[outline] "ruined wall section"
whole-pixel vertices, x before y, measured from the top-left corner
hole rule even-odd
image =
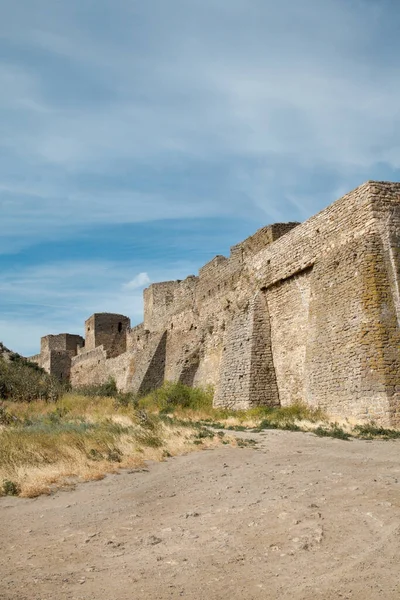
[[[118,389],[122,391],[130,391],[144,393],[153,385],[157,386],[161,384],[164,378],[165,364],[165,337],[164,333],[145,331],[143,323],[126,331],[126,352],[111,358],[103,345],[97,347],[91,350],[85,350],[72,359],[71,372],[71,384],[76,387],[101,384],[114,377]]]
[[[41,355],[51,351],[67,352],[71,356],[75,356],[77,353],[77,349],[84,346],[84,339],[79,335],[70,334],[66,333],[54,335],[48,335],[41,338]]]
[[[99,385],[106,382],[111,378],[115,379],[116,385],[119,390],[127,390],[129,386],[129,372],[132,358],[128,352],[122,354],[114,358],[107,358],[107,354],[102,346],[91,350],[72,359],[70,380],[73,387],[78,387],[92,385]]]
[[[277,223],[260,228],[257,232],[242,242],[231,248],[231,257],[235,256],[239,256],[242,263],[248,258],[259,252],[296,227],[300,223],[296,222],[289,222],[287,223]]]
[[[39,354],[35,354],[37,355],[33,355],[27,358],[28,361],[38,364],[40,366],[41,359],[41,355]]]
[[[70,379],[71,360],[84,345],[84,341],[82,337],[78,335],[64,333],[62,334],[45,336],[41,338],[41,349],[40,354],[30,359],[60,380],[66,380]]]

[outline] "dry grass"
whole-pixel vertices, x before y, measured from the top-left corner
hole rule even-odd
[[[105,474],[114,472],[121,468],[141,466],[145,460],[160,460],[194,450],[219,444],[222,439],[217,435],[199,435],[199,429],[186,424],[165,423],[155,415],[148,415],[144,410],[138,411],[133,406],[123,407],[116,406],[113,398],[87,397],[69,394],[55,403],[38,402],[22,403],[3,402],[3,413],[11,418],[0,429],[0,495],[9,494],[31,497],[50,492],[54,488],[80,481],[102,478]]]
[[[225,443],[243,446],[248,442],[228,438],[221,430],[258,431],[265,429],[284,429],[296,431],[311,431],[323,437],[336,437],[344,440],[352,437],[394,439],[400,436],[400,431],[379,428],[372,424],[362,426],[334,423],[318,408],[314,409],[300,403],[286,407],[259,407],[244,411],[212,408],[212,389],[192,389],[182,385],[169,383],[140,400],[130,398],[122,403],[117,398],[74,394],[66,394],[56,402],[37,401],[31,402],[17,402],[5,401],[0,404],[0,495],[9,494],[30,497],[49,492],[56,487],[73,485],[77,481],[98,479],[121,468],[139,467],[146,460],[161,460],[193,450]]]
[[[319,408],[312,408],[303,403],[298,403],[285,407],[272,407],[260,406],[245,410],[235,410],[227,408],[213,408],[213,391],[212,387],[200,388],[190,388],[180,383],[167,382],[160,388],[139,399],[138,404],[153,413],[172,416],[183,421],[196,422],[202,422],[227,427],[248,429],[257,428],[263,424],[265,428],[268,423],[272,426],[281,427],[307,422],[314,426],[327,420],[326,414]]]

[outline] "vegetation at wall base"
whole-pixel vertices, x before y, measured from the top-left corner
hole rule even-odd
[[[117,404],[112,396],[83,396],[67,393],[54,403],[43,400],[24,402],[3,401],[0,407],[0,495],[19,495],[31,497],[50,492],[66,482],[99,479],[107,473],[114,472],[120,468],[141,466],[145,460],[164,460],[169,457],[205,447],[212,447],[222,443],[220,435],[201,425],[194,426],[188,421],[176,421],[163,415],[153,414],[130,403],[126,405]]]
[[[400,430],[389,429],[378,426],[373,422],[369,422],[371,423],[361,425],[357,425],[354,427],[354,431],[359,438],[364,439],[382,439],[387,440],[396,439],[400,439]]]
[[[238,432],[261,432],[270,430],[305,431],[321,437],[329,437],[341,440],[358,439],[373,439],[392,440],[400,437],[400,431],[379,427],[373,423],[352,427],[330,422],[323,412],[300,403],[287,407],[268,407],[262,406],[240,411],[212,407],[212,388],[191,388],[180,384],[167,383],[159,389],[140,398],[133,394],[120,394],[114,381],[110,380],[106,384],[80,389],[80,393],[69,392],[52,401],[44,397],[22,401],[17,398],[0,400],[0,495],[34,496],[48,492],[66,482],[102,478],[105,474],[126,467],[142,466],[144,459],[161,460],[196,449],[224,444],[233,444],[241,448],[255,446],[255,440],[234,435]]]
[[[341,427],[336,423],[331,423],[329,427],[324,427],[320,426],[313,430],[314,434],[320,437],[331,437],[344,440],[350,440],[351,434],[347,432]]]

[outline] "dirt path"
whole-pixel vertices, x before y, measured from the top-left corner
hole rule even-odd
[[[258,440],[256,449],[224,447],[215,450],[203,451],[149,465],[148,470],[111,476],[102,481],[78,485],[76,490],[30,500],[0,498],[0,599],[5,600],[105,600],[186,598],[199,600],[242,599],[374,599],[397,600],[400,596],[400,442],[344,441],[318,438],[310,434],[270,431],[262,434],[240,434]]]

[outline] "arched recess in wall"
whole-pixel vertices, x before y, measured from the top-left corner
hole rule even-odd
[[[191,387],[193,387],[195,377],[200,363],[200,358],[199,351],[198,349],[185,359],[185,362],[179,377],[179,382]]]
[[[166,355],[167,337],[167,333],[165,330],[160,340],[151,359],[138,391],[139,395],[144,395],[152,390],[162,386],[165,374]]]

